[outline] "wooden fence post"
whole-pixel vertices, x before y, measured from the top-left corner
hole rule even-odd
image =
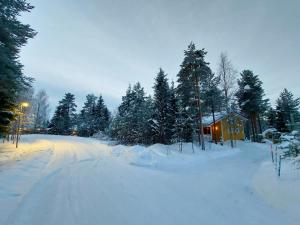
[[[274,158],[272,145],[271,143],[270,147],[270,151],[271,155],[272,163],[274,163]]]
[[[278,177],[280,177],[281,173],[281,156],[279,156],[278,169]]]

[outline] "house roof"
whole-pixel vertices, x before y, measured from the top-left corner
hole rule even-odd
[[[211,126],[213,123],[213,116],[211,115],[207,116],[203,116],[202,119],[203,125],[207,126]],[[221,121],[221,120],[229,115],[227,112],[216,112],[215,115],[215,122]],[[231,112],[231,114],[233,114],[238,117],[239,117],[244,120],[247,120],[247,118],[241,114],[237,112]]]

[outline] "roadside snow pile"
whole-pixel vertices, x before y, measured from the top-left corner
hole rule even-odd
[[[236,148],[233,149],[227,146],[223,146],[210,143],[206,143],[208,148],[206,151],[202,151],[199,147],[190,143],[184,143],[182,147],[182,154],[178,150],[179,148],[178,144],[169,145],[155,144],[148,147],[142,146],[141,145],[127,146],[121,145],[111,146],[111,153],[118,158],[129,163],[129,164],[137,166],[153,168],[167,170],[172,169],[172,170],[176,169],[178,165],[185,166],[194,166],[212,159],[215,159],[230,156],[240,151]]]

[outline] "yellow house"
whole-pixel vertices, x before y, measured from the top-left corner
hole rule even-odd
[[[245,138],[244,124],[247,119],[243,116],[240,114],[236,112],[232,112],[229,114],[222,112],[220,113],[215,113],[215,124],[213,121],[213,117],[211,116],[204,116],[203,119],[203,125],[204,133],[205,135],[209,135],[211,136],[211,140],[222,141],[226,141],[231,139],[231,135],[233,140],[244,140]]]

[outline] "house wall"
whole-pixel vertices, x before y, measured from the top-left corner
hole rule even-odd
[[[238,116],[234,116],[234,122],[235,120],[233,127],[232,125],[233,133],[232,131],[233,139],[234,140],[243,140],[245,137],[244,128],[244,124],[243,120],[239,117]],[[230,140],[230,126],[228,121],[228,117],[226,117],[221,121],[222,133],[222,137],[224,141]]]
[[[212,133],[211,136],[212,140],[217,140],[219,142],[221,139],[221,135],[222,137],[221,132],[221,121],[218,122],[214,125],[216,126],[211,126]]]

